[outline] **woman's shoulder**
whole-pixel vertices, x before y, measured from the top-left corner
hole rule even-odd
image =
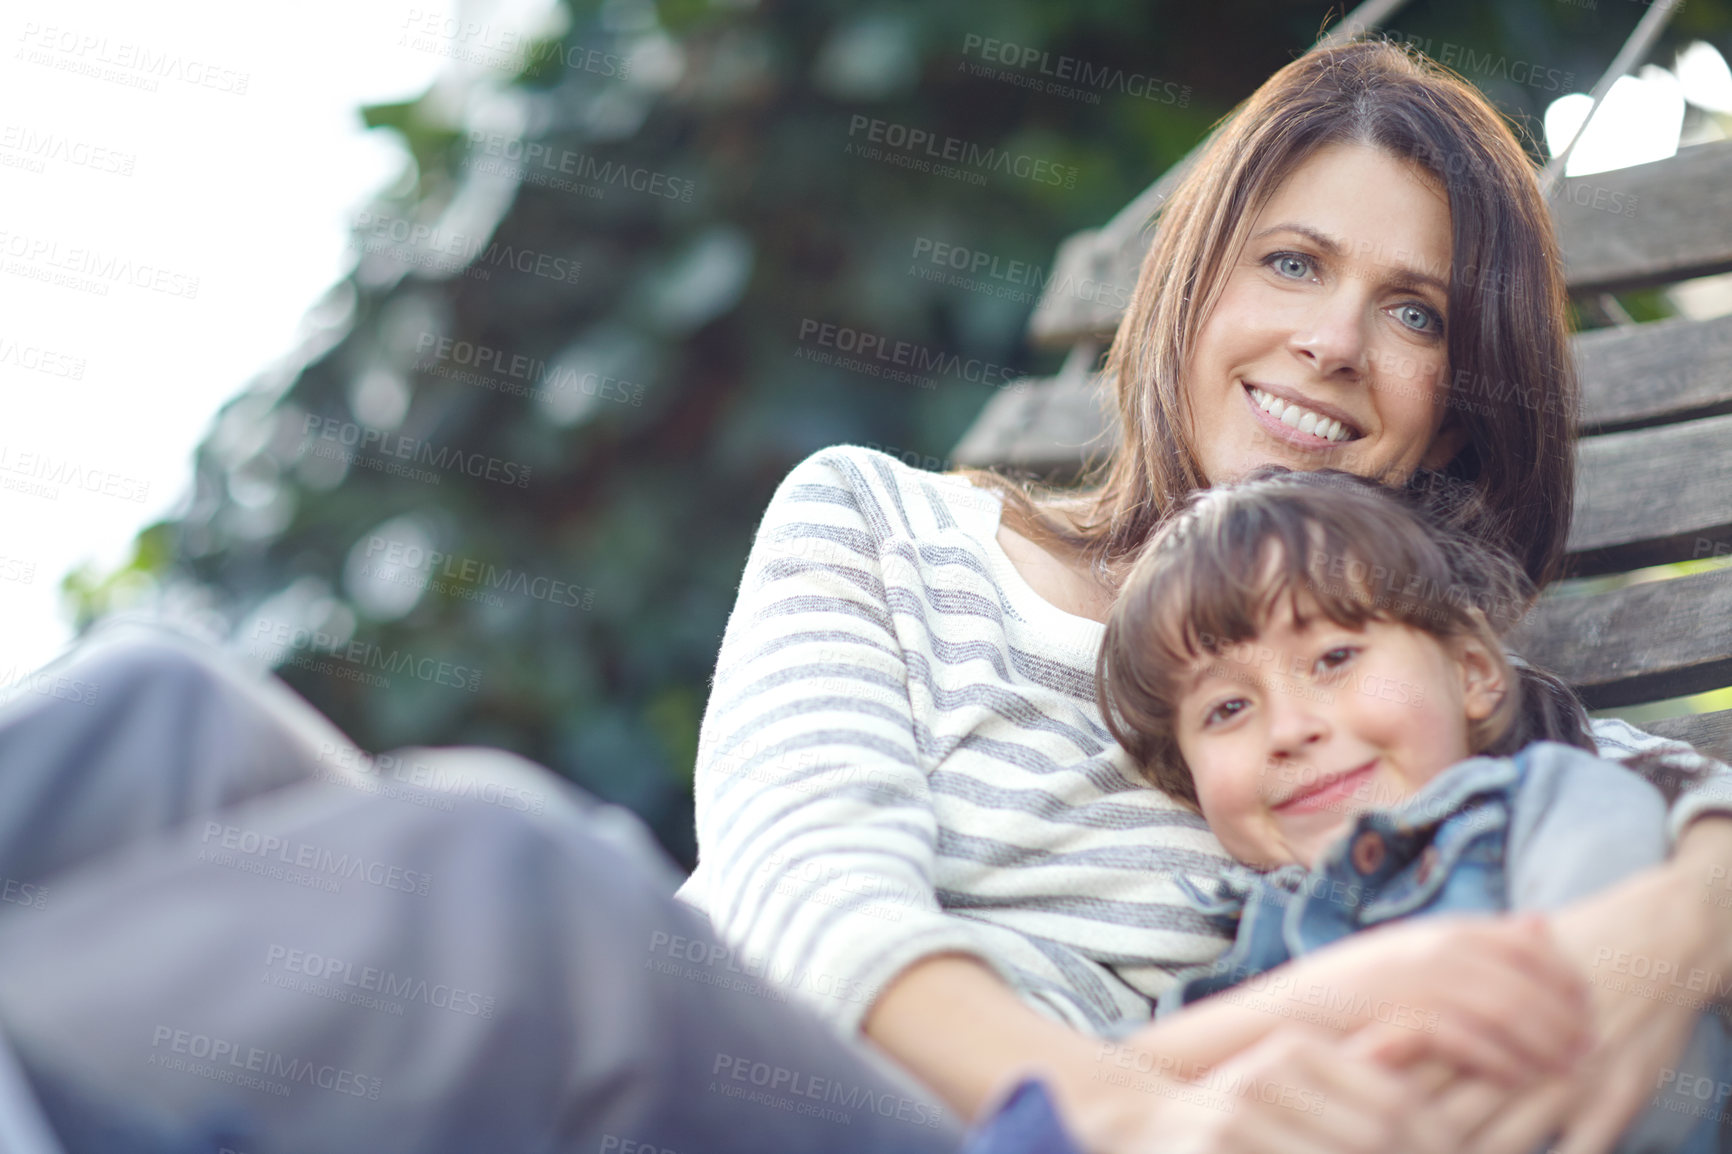
[[[920,537],[926,531],[956,524],[996,532],[1002,500],[991,491],[974,486],[964,475],[936,473],[916,467],[882,450],[862,445],[838,444],[815,451],[790,469],[772,500],[767,519],[810,502],[853,506],[869,526],[886,535],[904,533]]]

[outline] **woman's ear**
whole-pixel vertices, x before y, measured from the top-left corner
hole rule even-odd
[[[1477,632],[1455,638],[1455,656],[1462,679],[1463,701],[1467,719],[1473,722],[1483,721],[1492,716],[1509,692],[1510,669],[1499,653],[1493,651]]]

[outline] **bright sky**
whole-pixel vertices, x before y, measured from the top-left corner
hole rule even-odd
[[[219,405],[292,346],[302,314],[349,266],[347,219],[366,197],[402,174],[407,156],[390,136],[361,129],[359,105],[417,96],[430,84],[443,58],[398,44],[411,13],[447,14],[452,0],[305,1],[289,6],[194,0],[143,5],[127,0],[14,0],[0,17],[5,63],[0,68],[0,460],[0,627],[0,685],[53,656],[71,636],[56,592],[62,574],[88,560],[109,567],[124,559],[137,529],[175,508],[190,486],[192,453]]]

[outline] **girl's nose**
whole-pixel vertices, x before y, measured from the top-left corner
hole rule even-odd
[[[1272,757],[1298,757],[1309,746],[1320,742],[1329,735],[1329,724],[1324,703],[1313,699],[1314,690],[1309,684],[1296,681],[1273,686],[1266,706],[1269,716],[1269,738]]]

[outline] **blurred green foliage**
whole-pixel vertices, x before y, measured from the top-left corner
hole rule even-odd
[[[305,348],[227,405],[198,453],[196,487],[185,515],[141,534],[137,558],[118,574],[74,576],[66,588],[86,623],[140,580],[198,595],[220,614],[240,651],[279,665],[282,676],[367,748],[477,742],[516,750],[643,814],[676,857],[692,861],[690,776],[708,681],[754,526],[774,486],[794,462],[823,445],[853,440],[941,461],[994,390],[949,373],[925,389],[814,363],[802,327],[828,323],[1040,374],[1057,365],[1021,340],[1031,302],[914,276],[923,241],[1046,269],[1065,235],[1103,222],[1196,142],[1214,120],[1312,41],[1336,7],[1298,0],[1235,2],[803,0],[570,0],[567,27],[536,42],[521,69],[458,67],[418,101],[364,110],[367,122],[406,141],[414,171],[356,221],[357,268],[307,319]],[[1403,34],[1570,72],[1585,91],[1645,8],[1629,0],[1412,3],[1393,23]],[[860,116],[1075,167],[1071,188],[993,171],[980,186],[862,158]],[[971,71],[987,38],[1066,58],[1190,89],[1183,103],[1097,87],[1098,100],[1057,96]],[[1515,117],[1533,122],[1557,93],[1507,80],[1493,66],[1470,76]],[[1690,0],[1674,40],[1727,26],[1719,0]],[[987,65],[1026,78],[1040,69]]]

